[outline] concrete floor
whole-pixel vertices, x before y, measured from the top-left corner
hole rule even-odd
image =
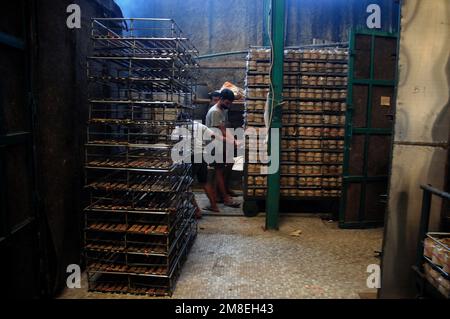
[[[219,207],[220,212],[216,213],[217,212],[205,211],[204,210],[203,215],[208,216],[243,216],[243,213],[241,208],[239,209],[228,207],[222,204],[218,204],[218,209]],[[210,202],[206,195],[202,193],[196,193],[195,196],[198,206],[202,209],[210,205]],[[233,201],[240,203],[243,203],[243,199],[242,195],[237,197],[233,198]]]
[[[366,286],[367,275],[366,271],[368,264],[378,264],[380,260],[374,257],[374,251],[381,250],[382,229],[364,230],[339,230],[336,223],[326,222],[317,217],[282,217],[279,231],[264,231],[264,217],[253,218],[206,216],[199,222],[199,233],[183,269],[172,298],[307,298],[359,298],[359,293],[370,293]],[[149,298],[145,297],[88,293],[85,280],[81,289],[67,289],[59,298]],[[301,230],[301,234],[297,237],[290,235],[297,230]]]

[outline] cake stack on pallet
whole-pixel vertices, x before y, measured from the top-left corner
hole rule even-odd
[[[174,139],[174,130],[178,127],[191,127],[191,121],[177,121],[181,112],[192,113],[192,83],[195,77],[197,65],[194,59],[196,51],[182,35],[175,23],[167,19],[94,19],[92,25],[93,54],[88,59],[89,99],[90,109],[87,130],[86,157],[86,187],[90,195],[90,202],[85,211],[85,255],[90,291],[149,295],[154,296],[171,295],[183,263],[196,236],[197,226],[194,216],[193,195],[191,191],[192,177],[190,164],[173,161],[171,154],[173,145],[179,141]]]
[[[270,67],[271,51],[268,49],[251,49],[247,58],[246,97],[244,116],[244,127],[249,136],[246,142],[246,155],[244,169],[244,196],[246,199],[255,198],[264,198],[267,193],[267,175],[264,174],[265,170],[265,166],[258,157],[258,154],[261,150],[261,140],[265,138],[265,123],[264,118],[266,99],[269,92],[270,78]]]
[[[313,199],[338,199],[341,195],[344,149],[345,119],[347,88],[348,54],[344,49],[309,49],[307,50],[286,50],[284,62],[283,120],[281,151],[281,170],[280,190],[282,199],[296,199],[300,200]],[[245,121],[246,128],[264,126],[264,106],[270,83],[270,49],[251,49],[249,54],[246,86],[247,94]],[[247,163],[245,170],[246,199],[263,199],[267,191],[267,176],[262,175],[259,167],[263,164]],[[247,143],[247,150],[252,146]]]

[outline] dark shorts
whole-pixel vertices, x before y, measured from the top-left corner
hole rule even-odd
[[[198,182],[201,184],[206,184],[207,182],[208,172],[207,163],[204,161],[200,162],[202,163],[193,163],[192,169],[193,171],[193,176],[196,177],[197,177]]]
[[[227,163],[227,149],[225,144],[222,151],[218,156],[222,158],[222,162],[216,163],[218,162],[214,162],[210,164],[212,167],[217,168],[224,168],[235,165],[234,164],[233,157],[237,156],[236,151],[237,153],[236,148],[233,149],[233,153],[231,154],[229,160],[232,162]],[[214,156],[214,151],[213,154]]]

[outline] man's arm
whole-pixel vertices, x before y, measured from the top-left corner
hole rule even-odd
[[[218,139],[218,140],[229,144],[233,144],[234,146],[235,140],[235,139],[226,134],[226,130],[224,126],[223,125],[223,130],[219,127],[215,127],[220,130],[222,134],[218,134],[209,128],[203,125],[202,124],[202,128],[210,138],[214,138]],[[224,133],[225,131],[225,135]]]

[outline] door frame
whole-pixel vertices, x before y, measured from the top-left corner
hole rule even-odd
[[[347,100],[344,152],[343,181],[342,194],[339,212],[339,227],[345,229],[358,229],[380,227],[384,225],[384,218],[379,220],[365,220],[366,194],[367,183],[385,181],[388,186],[389,180],[389,174],[384,176],[368,177],[368,168],[369,136],[394,136],[394,125],[389,129],[371,128],[373,87],[378,86],[393,87],[394,91],[394,99],[391,104],[395,107],[397,80],[397,69],[394,80],[378,80],[374,79],[375,45],[375,38],[393,38],[398,40],[398,33],[383,32],[366,29],[351,29],[349,39],[349,60],[348,77]],[[370,77],[367,79],[355,79],[354,75],[355,67],[355,49],[356,37],[360,35],[371,36],[370,69]],[[358,85],[368,85],[367,109],[366,110],[367,128],[353,128],[353,122],[354,105],[353,100],[353,86]],[[366,136],[364,143],[364,151],[363,170],[362,175],[350,175],[349,170],[350,155],[352,139],[355,135]],[[358,221],[347,221],[345,214],[347,206],[348,185],[359,181],[362,185],[360,195],[360,204],[358,214]],[[398,54],[396,66],[398,65]]]

